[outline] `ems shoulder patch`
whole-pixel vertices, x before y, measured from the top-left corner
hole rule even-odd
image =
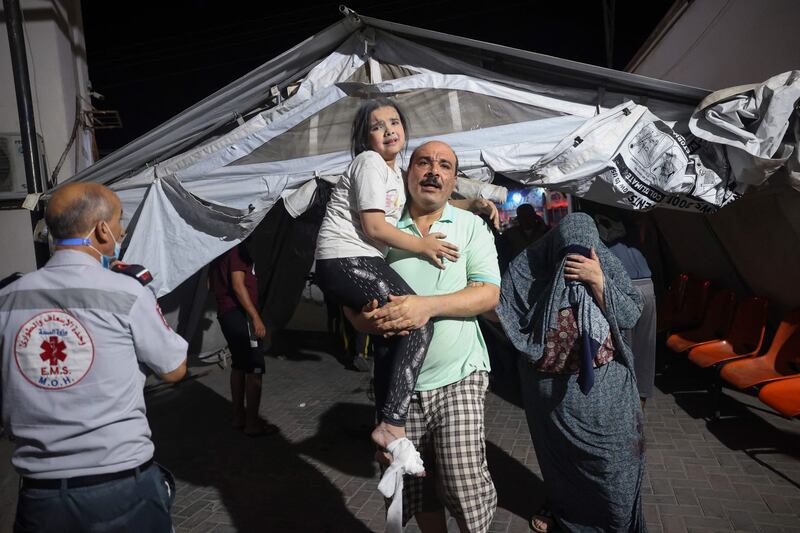
[[[40,388],[51,390],[60,390],[68,388],[80,382],[88,373],[92,366],[95,354],[93,341],[89,333],[77,318],[62,310],[54,310],[35,315],[22,325],[17,334],[14,343],[14,353],[18,369],[28,382]]]

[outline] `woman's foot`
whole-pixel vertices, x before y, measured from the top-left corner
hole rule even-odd
[[[538,533],[550,533],[556,530],[556,526],[555,517],[550,509],[545,506],[543,506],[537,513],[533,515],[529,521],[529,528]]]

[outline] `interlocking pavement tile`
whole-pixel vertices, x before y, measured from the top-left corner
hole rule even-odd
[[[643,508],[645,519],[648,524],[653,523],[658,523],[660,520],[660,516],[657,505],[653,503],[644,503]]]
[[[726,518],[728,515],[724,500],[713,498],[698,498],[701,507],[703,511],[704,516],[718,518]]]
[[[648,503],[661,504],[668,504],[677,505],[677,500],[673,492],[669,494],[651,495],[644,498],[644,501]]]
[[[798,527],[798,515],[780,515],[767,512],[750,512],[751,517],[758,527],[770,525],[785,527]]]
[[[684,521],[685,525],[690,528],[726,529],[730,528],[730,520],[723,518],[702,517],[690,516],[685,516]]]
[[[507,533],[509,524],[507,523],[501,523],[494,521],[489,525],[488,533]]]
[[[699,505],[682,505],[658,504],[658,508],[659,512],[662,517],[672,515],[685,517],[688,516],[701,517],[703,516],[701,508]]]
[[[728,519],[729,519],[734,530],[751,532],[756,530],[756,525],[750,513],[746,511],[734,509],[728,509],[727,512]]]
[[[778,513],[793,514],[800,513],[800,509],[793,508],[783,496],[772,494],[762,494],[761,497],[773,513]],[[800,526],[800,516],[798,519],[798,526]]]
[[[733,490],[699,489],[694,489],[695,494],[699,498],[704,498],[725,499],[739,501],[741,500],[741,496]]]
[[[661,521],[664,533],[686,533],[687,529],[682,517],[675,515],[661,515]]]
[[[729,476],[718,474],[708,474],[708,480],[711,485],[711,488],[715,490],[733,490],[733,487],[728,477]]]
[[[206,521],[206,519],[214,513],[209,509],[205,509],[195,513],[189,518],[182,522],[181,526],[179,531],[188,531],[192,530],[196,526]]]
[[[709,489],[711,488],[711,486],[707,479],[670,479],[670,483],[672,487],[677,488]]]
[[[674,495],[673,489],[669,479],[650,478],[650,483],[653,490],[653,495]]]
[[[698,505],[698,501],[693,490],[690,488],[684,488],[676,487],[674,490],[678,505]]]

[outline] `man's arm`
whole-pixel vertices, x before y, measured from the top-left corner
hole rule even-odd
[[[467,318],[476,316],[493,309],[499,301],[500,287],[491,283],[476,282],[456,292],[444,295],[428,296],[409,295],[403,296],[390,296],[390,302],[372,313],[371,323],[380,331],[384,333],[415,329],[421,327],[432,318]]]
[[[170,328],[162,314],[155,298],[147,289],[143,289],[130,314],[130,328],[137,360],[150,368],[163,380],[171,383],[179,381],[185,376],[187,367],[186,362],[188,343]]]
[[[251,299],[245,283],[245,272],[241,271],[231,271],[231,286],[240,304],[252,321],[255,331],[256,337],[263,338],[266,334],[266,329],[260,315]]]
[[[184,361],[174,370],[163,374],[159,374],[159,377],[164,381],[170,383],[175,383],[181,380],[185,377],[187,369],[187,362],[185,358]]]

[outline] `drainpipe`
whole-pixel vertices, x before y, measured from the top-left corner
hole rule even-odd
[[[32,102],[30,81],[23,33],[22,16],[18,0],[3,0],[14,77],[15,89],[23,149],[23,154],[28,194],[38,194],[44,193],[40,159],[35,126]],[[47,259],[47,245],[34,242],[37,268],[43,266]],[[33,229],[43,216],[43,208],[38,199],[30,211]]]

